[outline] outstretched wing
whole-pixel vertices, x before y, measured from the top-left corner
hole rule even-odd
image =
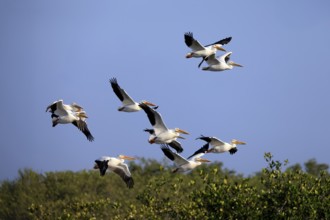
[[[192,32],[188,32],[184,34],[184,37],[186,45],[194,51],[203,50],[206,48],[204,47],[195,39],[194,40],[193,34]]]
[[[218,44],[224,45],[229,43],[231,41],[232,37],[229,37],[225,38],[214,43],[203,46],[205,47],[213,45]]]
[[[86,122],[80,119],[81,120],[73,121],[72,124],[74,125],[81,131],[82,131],[89,141],[93,141],[94,139],[94,138],[89,130]]]
[[[124,105],[133,104],[135,103],[133,99],[127,94],[125,90],[121,88],[117,82],[117,80],[116,78],[112,78],[109,80],[113,89],[113,90],[116,95]]]
[[[177,153],[179,153],[183,152],[183,147],[182,149],[181,143],[175,140],[173,140],[173,141],[168,144],[168,145],[177,151]]]
[[[119,166],[113,167],[109,167],[110,169],[122,178],[122,179],[126,184],[128,188],[133,188],[134,184],[134,182],[133,178],[132,178],[128,168],[126,164],[122,164]]]
[[[157,134],[160,133],[166,130],[168,130],[162,119],[161,115],[155,110],[151,108],[147,105],[143,103],[140,103],[139,106],[144,110],[148,117],[149,121],[153,127],[155,131],[155,135],[159,135]]]
[[[164,144],[160,146],[162,147],[161,148],[165,156],[174,162],[176,165],[181,166],[184,164],[186,164],[190,162],[188,161],[180,155],[170,150],[168,146]]]
[[[226,143],[224,142],[219,139],[215,137],[208,137],[202,136],[196,139],[200,139],[203,140],[207,142],[213,146],[216,146],[223,145]]]
[[[194,152],[194,154],[193,154],[186,159],[190,159],[194,157],[200,157],[202,156],[208,151],[209,147],[209,143],[206,144],[201,147],[201,148]]]

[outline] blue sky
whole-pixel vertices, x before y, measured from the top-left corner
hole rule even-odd
[[[117,112],[119,101],[113,92],[108,81],[112,77],[116,77],[120,85],[136,100],[148,100],[157,104],[165,122],[170,128],[179,127],[191,133],[181,142],[185,150],[181,155],[188,156],[204,143],[194,139],[200,135],[215,136],[225,141],[235,138],[247,142],[247,146],[241,146],[235,155],[223,154],[207,154],[206,159],[223,162],[225,167],[247,175],[259,171],[266,166],[263,156],[265,152],[270,152],[279,160],[289,159],[290,164],[303,163],[312,158],[321,163],[329,163],[330,149],[328,145],[330,126],[330,67],[329,63],[330,35],[330,3],[326,1],[243,1],[164,1],[160,2],[140,1],[22,1],[0,1],[0,61],[1,117],[0,180],[16,178],[18,169],[31,168],[38,172],[91,169],[95,159],[104,155],[115,156],[119,154],[163,160],[164,156],[157,145],[151,145],[147,142],[148,136],[142,129],[151,127],[144,112],[130,113]],[[183,34],[192,31],[197,39],[205,45],[232,35],[232,41],[224,48],[233,52],[231,59],[245,67],[222,72],[205,72],[197,68],[199,59],[186,59],[185,55],[189,50],[184,43]],[[65,103],[77,102],[87,111],[89,128],[96,140],[91,143],[72,125],[62,125],[52,128],[50,114],[45,112],[47,106],[57,99],[63,99]]]

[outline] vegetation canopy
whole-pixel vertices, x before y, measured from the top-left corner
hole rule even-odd
[[[270,153],[265,153],[265,159],[268,166],[251,177],[244,177],[231,170],[223,169],[223,163],[217,162],[201,166],[187,174],[175,174],[171,172],[172,167],[154,160],[143,159],[139,165],[133,162],[129,164],[135,184],[133,189],[128,189],[123,181],[116,174],[108,173],[102,178],[97,171],[63,172],[50,172],[39,174],[30,169],[20,170],[18,179],[11,181],[3,181],[0,186],[0,219],[330,219],[330,179],[327,164],[319,164],[313,159],[306,162],[303,167],[298,164],[285,168],[287,161],[282,162],[274,160]]]

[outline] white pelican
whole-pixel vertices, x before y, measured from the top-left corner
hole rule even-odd
[[[126,92],[125,90],[121,88],[117,82],[117,78],[113,78],[109,80],[113,89],[114,93],[115,93],[122,103],[122,106],[118,108],[118,111],[129,112],[135,112],[141,110],[140,106],[139,108],[139,103],[135,102]],[[150,102],[146,101],[141,101],[147,105],[151,106],[155,106],[155,108],[159,107]]]
[[[205,60],[208,64],[210,66],[204,67],[203,66],[202,70],[215,71],[220,71],[233,69],[234,66],[240,67],[244,67],[243,66],[234,62],[230,60],[230,56],[232,53],[233,52],[228,52],[223,55],[216,58],[215,55],[215,54],[208,56],[210,57],[205,58]]]
[[[208,137],[202,136],[198,138],[197,138],[205,141],[210,144],[211,144],[212,148],[207,151],[209,153],[221,153],[228,152],[231,154],[233,154],[237,152],[237,145],[244,145],[247,143],[233,139],[231,142],[232,143],[227,143],[218,139],[219,138],[213,137]]]
[[[93,141],[95,139],[94,138],[90,132],[85,121],[87,117],[86,112],[82,110],[84,109],[78,105],[74,103],[70,105],[64,104],[63,105],[63,100],[59,100],[54,102],[46,108],[46,112],[49,110],[52,114],[51,113],[52,122],[52,126],[54,127],[58,124],[66,124],[71,123],[77,127],[80,131],[82,131],[89,141]]]
[[[102,176],[104,176],[107,170],[108,169],[119,175],[123,180],[126,184],[128,188],[133,188],[134,184],[134,182],[128,167],[126,163],[125,164],[125,160],[134,160],[135,158],[123,155],[119,155],[117,159],[116,157],[103,156],[95,161],[94,169],[99,169],[101,177]]]
[[[150,122],[153,127],[155,133],[150,135],[153,136],[149,139],[149,143],[151,144],[156,143],[161,144],[159,143],[168,144],[170,143],[178,138],[180,138],[185,139],[179,135],[181,134],[179,133],[185,134],[189,134],[189,133],[183,130],[178,128],[172,129],[168,129],[164,123],[160,114],[155,110],[143,103],[140,103],[140,107],[144,110],[147,115]]]
[[[192,51],[186,55],[186,58],[197,57],[195,58],[202,57],[203,59],[201,63],[200,63],[198,67],[200,66],[204,59],[217,52],[217,50],[227,51],[222,47],[222,46],[229,43],[230,42],[232,38],[230,37],[223,39],[212,44],[207,45],[203,46],[198,40],[194,39],[193,34],[194,33],[188,32],[184,34],[185,43]]]
[[[208,147],[207,144],[206,144],[192,155],[188,158],[186,159],[180,155],[170,150],[167,145],[162,145],[161,148],[166,157],[173,161],[176,165],[178,167],[171,172],[177,172],[184,172],[189,171],[195,168],[200,165],[204,162],[210,162],[209,160],[201,158],[206,152]]]
[[[177,151],[177,153],[181,153],[183,150],[183,149],[180,142],[179,142],[175,140],[174,140],[171,142],[166,144],[168,145]],[[155,136],[156,138],[155,134],[154,129],[145,129],[144,131],[149,133],[150,134],[148,142],[149,140],[149,142],[153,140],[154,140]],[[158,144],[163,144],[160,142],[156,139],[155,143]]]

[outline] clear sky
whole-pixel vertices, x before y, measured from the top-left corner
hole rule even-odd
[[[181,142],[184,148],[183,156],[188,156],[205,143],[194,139],[200,135],[215,136],[227,142],[234,138],[247,142],[247,146],[240,146],[236,155],[222,154],[209,154],[204,157],[214,161],[222,161],[225,167],[246,175],[253,174],[266,166],[263,156],[265,152],[270,152],[279,160],[289,159],[290,164],[303,163],[313,158],[320,162],[329,164],[330,112],[330,2],[325,0],[315,1],[185,1],[84,1],[80,0],[64,1],[27,1],[9,0],[0,2],[0,60],[1,118],[0,179],[12,179],[18,176],[18,169],[31,168],[39,172],[70,170],[75,171],[92,168],[95,159],[104,155],[116,156],[120,154],[164,160],[164,156],[157,145],[150,145],[147,141],[149,135],[142,130],[151,126],[144,112],[130,113],[117,112],[117,107],[121,104],[113,92],[108,81],[111,77],[117,77],[118,83],[136,100],[148,100],[159,105],[159,111],[168,127],[179,127],[191,133]],[[205,44],[210,43],[232,35],[232,41],[223,48],[233,52],[231,59],[245,67],[222,72],[205,72],[197,68],[200,59],[186,59],[185,54],[191,50],[185,46],[183,34],[189,31],[193,32],[196,39]],[[75,102],[83,106],[88,115],[88,126],[95,138],[95,142],[88,142],[84,135],[72,125],[62,125],[52,128],[50,114],[45,112],[47,106],[57,99],[63,99],[65,103]]]

